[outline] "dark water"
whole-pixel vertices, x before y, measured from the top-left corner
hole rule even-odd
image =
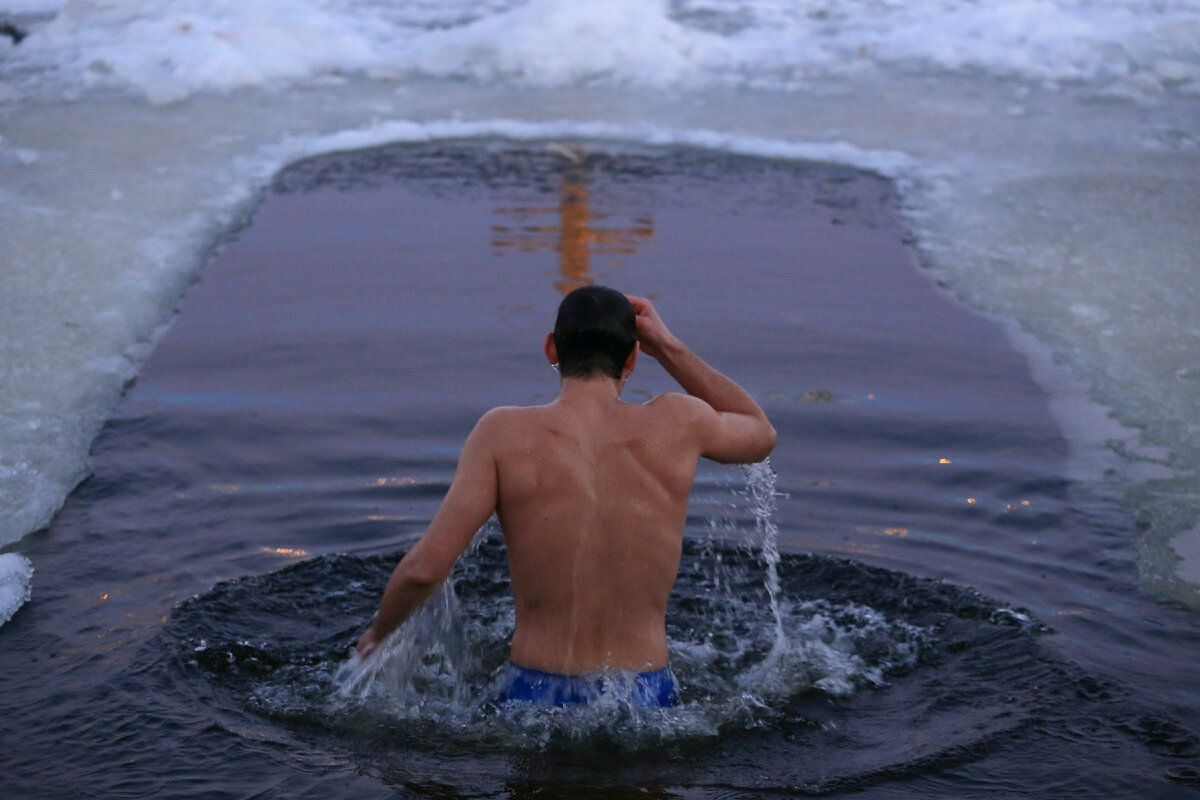
[[[0,630],[3,796],[389,797],[749,797],[793,795],[1187,797],[1200,793],[1196,617],[1142,595],[1133,578],[1134,525],[1116,504],[1064,478],[1066,447],[1023,363],[996,326],[949,303],[913,268],[887,182],[845,170],[679,151],[574,152],[556,148],[445,144],[332,156],[284,174],[249,226],[217,256],[93,449],[94,472],[50,527],[21,544],[36,566],[34,599]],[[562,291],[590,278],[652,297],[683,339],[759,397],[781,434],[770,474],[702,465],[688,521],[686,554],[669,619],[673,663],[683,687],[683,706],[665,714],[620,706],[553,713],[498,705],[495,682],[511,623],[501,542],[490,527],[456,569],[453,586],[412,622],[381,675],[353,674],[347,657],[398,554],[424,529],[452,475],[458,447],[477,417],[491,405],[547,401],[557,384],[539,349]],[[662,372],[643,363],[628,390],[633,399],[670,388]]]

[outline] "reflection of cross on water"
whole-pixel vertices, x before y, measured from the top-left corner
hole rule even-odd
[[[558,206],[525,206],[496,208],[496,214],[517,217],[518,226],[492,225],[492,246],[501,249],[513,248],[519,253],[535,253],[552,248],[559,253],[561,279],[554,284],[563,294],[593,282],[589,269],[590,254],[620,257],[634,254],[638,247],[654,236],[653,220],[647,216],[633,218],[631,227],[595,227],[592,222],[610,215],[591,210],[588,182],[589,171],[583,150],[552,144],[549,148],[569,161],[570,165],[562,172]],[[558,216],[557,223],[539,222],[538,218],[553,214]]]

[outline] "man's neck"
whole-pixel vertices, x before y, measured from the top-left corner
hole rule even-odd
[[[570,402],[602,402],[618,400],[624,384],[623,380],[610,378],[602,374],[597,374],[584,377],[569,377],[562,380],[558,399]]]

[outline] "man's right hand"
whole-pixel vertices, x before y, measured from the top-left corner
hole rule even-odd
[[[636,315],[635,321],[641,351],[661,362],[664,351],[676,340],[661,319],[650,301],[645,298],[633,296],[627,296],[635,311]]]

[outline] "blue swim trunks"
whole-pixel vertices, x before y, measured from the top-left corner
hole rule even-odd
[[[644,673],[602,672],[571,676],[520,667],[509,662],[507,688],[504,700],[527,701],[541,706],[558,707],[591,703],[606,695],[613,695],[642,708],[668,708],[679,702],[675,680],[669,667]]]

